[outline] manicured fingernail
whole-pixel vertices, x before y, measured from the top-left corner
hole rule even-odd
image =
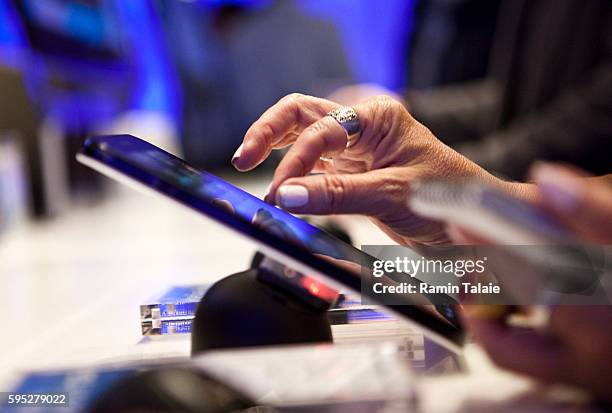
[[[559,212],[567,214],[575,212],[578,208],[582,197],[582,193],[578,179],[563,168],[549,165],[544,163],[540,163],[534,166],[532,173],[533,178],[536,183],[545,202],[551,207]]]
[[[301,207],[307,204],[309,197],[307,188],[299,185],[284,185],[279,188],[277,192],[277,197],[279,205],[285,208],[292,208]]]
[[[272,185],[272,182],[270,182],[266,189],[263,198],[265,202],[269,196]]]
[[[243,148],[243,144],[241,144],[237,149],[234,154],[232,158],[231,163],[235,166],[236,166],[236,162],[240,157]]]

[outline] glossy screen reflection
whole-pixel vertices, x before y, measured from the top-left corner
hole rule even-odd
[[[349,245],[342,242],[327,233],[288,213],[275,207],[211,174],[194,169],[180,160],[158,150],[151,149],[143,151],[131,152],[131,159],[143,168],[163,179],[178,185],[183,189],[209,200],[212,205],[227,212],[234,214],[243,220],[256,225],[263,230],[317,254],[361,265],[362,263],[371,261],[370,257]]]

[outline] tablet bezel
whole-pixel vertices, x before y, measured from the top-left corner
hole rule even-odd
[[[198,172],[214,176],[208,172],[193,167],[183,160],[146,141],[130,135],[112,135],[88,138],[77,156],[79,162],[111,178],[142,192],[155,195],[159,198],[172,201],[191,210],[207,216],[217,223],[256,243],[261,252],[299,272],[320,277],[322,281],[339,290],[348,289],[357,294],[361,294],[361,279],[345,269],[319,257],[306,249],[289,242],[213,205],[210,201],[198,197],[194,194],[155,176],[147,171],[116,156],[104,149],[105,144],[117,144],[120,139],[129,139],[129,145],[138,145],[143,150],[158,150]],[[455,327],[434,317],[417,306],[408,304],[399,306],[380,303],[387,310],[428,333],[428,337],[455,353],[459,353],[465,340],[465,334],[461,326]],[[262,201],[245,191],[234,186],[247,196]]]

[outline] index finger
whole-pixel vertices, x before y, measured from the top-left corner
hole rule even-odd
[[[470,329],[477,340],[484,348],[493,361],[501,367],[512,370],[546,381],[555,381],[568,382],[568,354],[564,344],[544,332],[537,330],[512,328],[501,323],[463,314],[463,320]],[[473,313],[473,309],[466,306],[463,311]]]
[[[249,128],[245,135],[243,142],[238,149],[232,160],[232,164],[240,171],[245,171],[253,169],[267,158],[272,150],[286,146],[294,142],[301,131],[339,105],[328,100],[295,93],[284,97],[277,103],[264,112],[260,118]]]
[[[537,185],[544,207],[551,212],[580,239],[591,243],[606,244],[612,240],[612,191],[610,187],[611,176],[589,177],[571,167],[553,164],[539,163],[533,166],[532,175]]]

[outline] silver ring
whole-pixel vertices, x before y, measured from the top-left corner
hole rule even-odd
[[[355,145],[359,138],[361,130],[361,126],[359,118],[355,111],[351,107],[343,106],[330,111],[327,115],[335,119],[346,132],[347,134],[347,144],[346,148],[349,148]]]

